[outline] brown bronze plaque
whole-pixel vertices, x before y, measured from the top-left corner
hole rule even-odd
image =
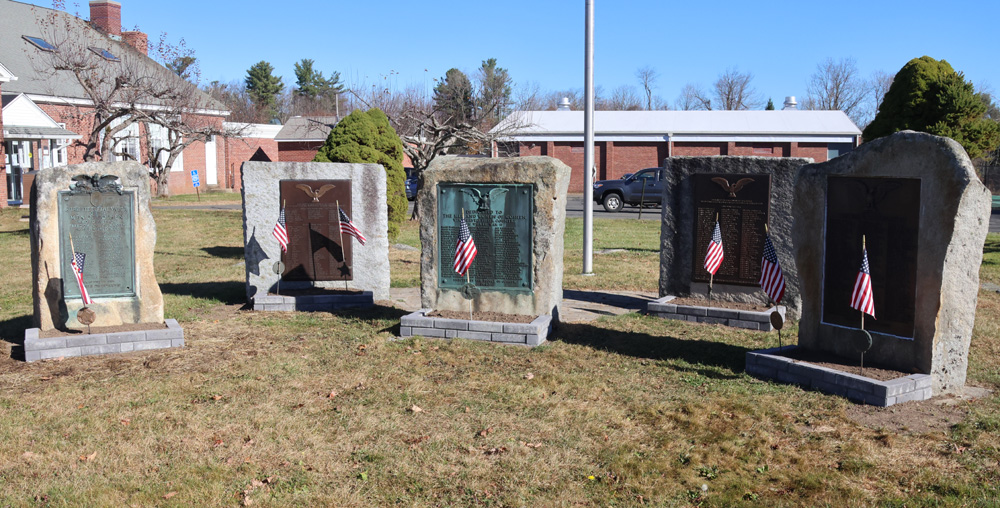
[[[723,240],[724,260],[714,277],[713,283],[753,286],[759,285],[761,262],[763,251],[765,228],[769,218],[769,205],[771,177],[767,174],[691,174],[694,193],[694,230],[695,241],[692,256],[692,281],[709,283],[710,275],[704,268],[704,260],[717,215]]]
[[[288,250],[281,255],[286,268],[281,279],[291,281],[318,281],[351,280],[353,271],[352,258],[353,237],[340,234],[338,205],[353,219],[351,207],[351,180],[280,180],[280,195],[285,207],[287,229],[289,240]]]
[[[875,319],[865,319],[865,329],[912,339],[914,327],[916,276],[920,199],[920,179],[829,177],[826,210],[825,258],[823,296],[823,319],[825,323],[858,328],[861,322],[861,313],[849,306],[854,285],[862,260],[862,235],[865,235],[875,309]]]

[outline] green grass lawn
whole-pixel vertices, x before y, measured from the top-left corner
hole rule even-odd
[[[6,340],[0,359],[0,506],[885,506],[997,506],[1000,459],[1000,295],[982,290],[969,367],[969,383],[995,391],[989,396],[945,406],[923,404],[884,409],[864,408],[837,397],[751,378],[743,373],[745,351],[775,344],[771,334],[676,322],[635,314],[559,326],[551,343],[533,350],[458,340],[394,339],[402,311],[388,308],[342,313],[255,313],[237,310],[244,300],[240,213],[155,209],[159,237],[155,262],[169,317],[178,318],[185,330],[186,348],[26,364],[9,358],[11,348],[31,318],[27,223],[18,221],[23,210],[0,211],[0,337]],[[659,227],[655,221],[595,221],[595,249],[625,249],[621,252],[595,256],[596,277],[578,277],[580,221],[569,220],[566,236],[566,287],[585,289],[626,288],[656,291]],[[393,250],[393,285],[413,285],[419,276],[418,252]],[[958,416],[952,423],[925,430],[890,423],[909,408],[924,408],[927,422],[943,413]],[[981,274],[984,282],[1000,283],[1000,236],[990,235]],[[416,223],[406,223],[398,243],[417,245]]]

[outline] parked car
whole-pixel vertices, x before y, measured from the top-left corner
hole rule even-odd
[[[646,168],[617,180],[602,180],[594,183],[593,199],[597,203],[603,205],[607,212],[619,212],[626,203],[632,206],[640,206],[660,205],[663,188],[661,168]]]
[[[413,168],[404,168],[406,172],[405,191],[407,199],[412,201],[416,198],[417,192],[419,189],[419,172],[414,170]]]

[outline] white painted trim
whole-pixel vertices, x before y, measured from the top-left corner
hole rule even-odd
[[[326,137],[318,139],[283,139],[275,138],[275,142],[325,142],[327,138]]]
[[[62,105],[85,106],[93,107],[93,101],[86,99],[67,97],[32,94],[25,94],[34,102]],[[227,116],[231,113],[230,111],[198,108],[185,112],[207,116]],[[153,111],[167,110],[172,109],[164,106],[150,105],[142,105],[143,108]]]
[[[205,142],[205,177],[206,185],[218,185],[218,172],[217,149],[216,138],[214,137],[210,140]]]
[[[857,136],[849,135],[810,134],[788,135],[748,135],[722,134],[714,135],[708,134],[642,135],[603,135],[597,134],[594,141],[603,142],[706,142],[794,142],[819,143],[853,143],[857,142]],[[583,142],[583,135],[561,134],[548,134],[546,135],[522,135],[510,136],[508,139],[524,143],[566,142]]]
[[[0,83],[5,83],[11,81],[15,81],[19,78],[16,76],[0,62]]]

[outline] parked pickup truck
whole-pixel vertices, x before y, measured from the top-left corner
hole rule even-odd
[[[593,199],[597,203],[603,205],[607,212],[618,212],[626,203],[633,206],[646,205],[660,205],[663,188],[661,177],[661,168],[646,168],[618,180],[602,180],[594,183]]]

